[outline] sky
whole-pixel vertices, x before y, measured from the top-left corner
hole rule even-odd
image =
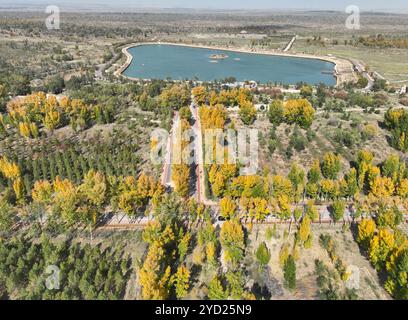
[[[305,9],[310,10],[339,10],[344,11],[348,5],[358,5],[362,11],[393,11],[397,12],[401,11],[408,12],[408,0],[390,0],[386,1],[382,0],[197,0],[99,0],[0,0],[0,6],[37,6],[58,5],[62,7],[78,8],[91,7],[100,7],[122,9],[167,8],[217,9],[224,9],[237,10],[241,9],[268,10],[273,10],[296,9],[301,10]]]

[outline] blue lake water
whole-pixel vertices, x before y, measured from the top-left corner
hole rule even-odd
[[[152,44],[133,47],[128,50],[133,57],[132,62],[123,74],[130,77],[144,79],[156,79],[191,80],[209,81],[225,79],[227,77],[234,77],[239,81],[254,80],[262,83],[275,82],[286,84],[295,84],[301,81],[313,84],[324,83],[330,86],[337,84],[333,73],[335,65],[331,62],[315,59],[245,53],[181,46]],[[211,59],[212,54],[226,54],[229,58],[217,60]]]

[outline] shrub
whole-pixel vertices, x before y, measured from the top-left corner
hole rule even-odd
[[[260,267],[264,267],[269,263],[271,256],[270,252],[265,243],[266,242],[262,242],[256,251],[256,257],[260,266]]]
[[[286,261],[284,267],[284,275],[285,283],[286,287],[292,290],[296,289],[296,266],[294,257],[290,254]]]

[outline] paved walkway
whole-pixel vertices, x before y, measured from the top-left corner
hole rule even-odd
[[[297,35],[294,35],[290,42],[287,45],[284,49],[283,52],[288,52],[292,47],[297,38]]]
[[[173,126],[169,135],[166,149],[166,153],[164,161],[162,174],[161,179],[162,186],[163,185],[172,188],[174,188],[174,184],[172,180],[172,167],[171,163],[173,158],[173,148],[174,142],[176,138],[177,129],[180,124],[180,120],[179,113],[176,111],[174,114],[173,122]]]

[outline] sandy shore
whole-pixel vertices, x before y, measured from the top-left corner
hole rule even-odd
[[[218,50],[234,52],[267,55],[279,56],[310,59],[326,61],[335,64],[334,70],[335,70],[334,76],[336,77],[337,86],[343,83],[356,80],[357,78],[353,70],[353,66],[351,62],[347,60],[333,56],[321,56],[297,53],[290,53],[284,52],[251,50],[239,48],[229,48],[214,46],[207,46],[179,43],[157,42],[146,42],[144,43],[136,43],[130,44],[123,48],[122,52],[127,58],[126,62],[114,73],[117,76],[121,76],[133,80],[149,80],[147,79],[141,79],[125,76],[123,73],[131,63],[134,57],[129,53],[128,49],[139,46],[148,45],[156,45],[158,44],[199,48],[214,50]]]

